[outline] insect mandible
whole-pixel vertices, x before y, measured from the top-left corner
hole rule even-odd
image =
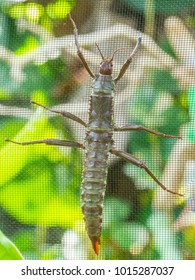
[[[108,164],[108,157],[110,153],[132,164],[144,169],[160,187],[168,192],[181,196],[183,195],[168,189],[159,181],[146,165],[145,163],[129,153],[119,150],[114,147],[113,132],[139,130],[154,134],[159,136],[173,138],[182,138],[178,136],[167,135],[147,128],[140,125],[130,124],[120,127],[116,127],[113,120],[114,90],[115,85],[123,76],[128,68],[139,48],[141,43],[141,37],[139,37],[136,45],[133,51],[124,64],[116,78],[112,78],[113,62],[115,51],[111,58],[105,58],[97,44],[96,45],[102,58],[99,73],[95,75],[91,70],[87,63],[78,43],[78,33],[76,25],[70,14],[69,17],[74,28],[74,32],[75,44],[77,49],[77,53],[84,67],[93,79],[93,91],[90,97],[89,104],[89,114],[87,123],[78,117],[66,111],[56,111],[33,101],[30,102],[44,108],[49,111],[59,114],[81,124],[86,130],[85,142],[82,144],[77,142],[54,139],[46,139],[27,142],[18,142],[7,139],[4,140],[14,143],[24,145],[44,143],[44,144],[80,148],[85,150],[85,157],[82,177],[81,196],[82,206],[81,206],[87,233],[92,243],[93,248],[96,254],[98,254],[99,249],[102,225],[102,219],[103,203],[106,187]]]

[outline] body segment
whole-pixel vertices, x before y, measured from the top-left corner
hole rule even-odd
[[[108,164],[108,160],[109,152],[113,143],[113,94],[114,84],[111,76],[107,76],[97,75],[94,82],[93,87],[94,90],[90,98],[89,118],[84,147],[85,145],[85,158],[84,165],[81,197],[82,201],[82,210],[87,232],[96,253],[98,253],[98,246],[100,242],[102,220],[103,202],[106,187]]]

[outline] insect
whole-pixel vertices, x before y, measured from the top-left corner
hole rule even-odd
[[[114,91],[115,85],[123,76],[128,68],[139,48],[141,43],[141,37],[139,37],[136,45],[133,51],[124,64],[116,78],[112,78],[113,63],[114,55],[118,50],[114,52],[111,58],[105,58],[97,44],[96,45],[101,56],[102,60],[100,64],[100,69],[98,74],[94,74],[88,65],[78,43],[78,31],[75,23],[70,14],[69,16],[74,29],[74,37],[78,55],[86,70],[93,79],[93,91],[90,97],[89,104],[89,111],[88,122],[86,123],[80,118],[68,112],[53,110],[47,107],[32,101],[32,103],[42,107],[49,111],[59,114],[76,122],[83,126],[86,130],[85,142],[82,144],[77,142],[54,139],[46,139],[27,142],[18,142],[7,139],[4,140],[23,145],[36,144],[43,143],[47,145],[55,145],[85,149],[85,157],[82,176],[81,197],[82,204],[81,206],[87,233],[91,241],[95,253],[98,254],[99,249],[102,225],[102,220],[103,202],[105,193],[108,167],[108,159],[109,153],[113,154],[122,159],[145,170],[160,187],[168,192],[182,196],[183,195],[168,189],[159,181],[146,165],[146,164],[134,156],[123,151],[118,150],[114,147],[113,132],[139,130],[154,134],[159,136],[173,138],[182,138],[178,136],[167,135],[144,127],[140,125],[130,124],[120,127],[116,127],[113,119]]]

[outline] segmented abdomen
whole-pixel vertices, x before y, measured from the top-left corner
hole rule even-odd
[[[91,241],[95,252],[98,254],[98,245],[100,244],[100,240],[102,224],[103,201],[106,187],[108,166],[108,157],[110,149],[113,144],[113,98],[112,94],[113,84],[111,76],[105,76],[97,75],[94,84],[94,92],[91,96],[90,101],[88,130],[86,134],[85,143],[85,159],[83,172],[82,191],[81,195],[82,203],[82,210],[88,235]]]
[[[81,199],[82,197],[82,210],[84,217],[86,228],[89,238],[90,238],[95,252],[98,254],[98,245],[100,244],[100,240],[102,223],[103,200],[104,196],[106,187],[108,164],[108,153],[110,149],[110,145],[112,136],[109,132],[95,132],[91,131],[87,133],[86,142],[86,156],[84,164]]]

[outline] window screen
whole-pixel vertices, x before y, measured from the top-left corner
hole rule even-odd
[[[0,222],[2,259],[20,259],[53,260],[57,259],[76,260],[86,259],[118,260],[143,259],[170,260],[195,259],[194,239],[195,235],[194,207],[195,165],[195,134],[194,130],[195,112],[194,30],[195,22],[195,0],[170,1],[166,0],[85,0],[27,1],[17,0],[9,1],[3,0],[0,5],[0,146]],[[141,36],[142,42],[123,77],[115,84],[113,94],[114,108],[108,111],[108,116],[113,114],[114,122],[112,126],[114,143],[110,149],[120,153],[120,157],[109,153],[109,159],[105,166],[108,170],[105,196],[103,202],[95,202],[101,194],[93,192],[93,203],[103,208],[101,238],[98,257],[94,251],[86,230],[82,212],[81,190],[82,180],[86,175],[82,170],[89,155],[86,136],[90,132],[89,120],[90,96],[94,91],[94,82],[86,70],[78,56],[73,32],[74,28],[68,16],[69,12],[77,25],[80,49],[93,73],[98,74],[102,57],[96,45],[97,44],[104,58],[111,58],[114,52],[112,78],[116,78],[125,62],[130,56]],[[60,146],[64,141],[83,144],[85,148]],[[100,223],[101,216],[92,216],[93,224]],[[12,142],[25,142],[38,141],[30,145],[20,145]],[[43,139],[57,139],[63,142],[49,141]],[[49,111],[48,109],[64,113],[64,115]],[[120,132],[121,127],[131,128]],[[84,122],[79,123],[75,115]],[[164,187],[176,194],[165,191]],[[101,118],[101,109],[97,118]],[[176,136],[171,138],[165,135]]]

